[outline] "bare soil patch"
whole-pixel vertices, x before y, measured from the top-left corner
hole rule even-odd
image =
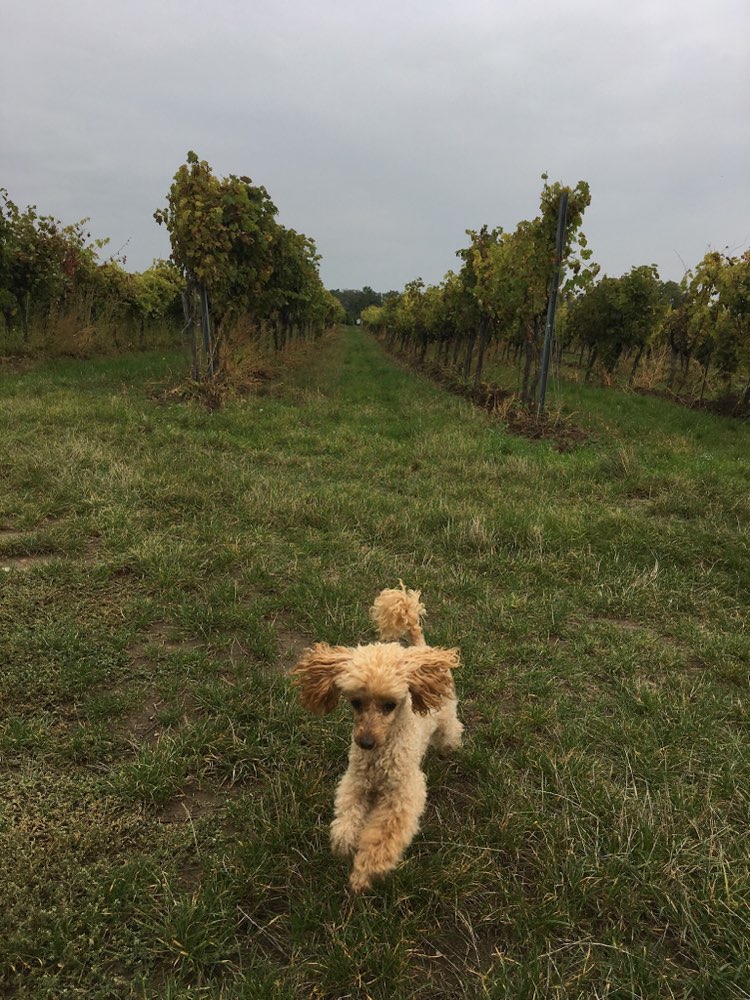
[[[28,531],[24,531],[7,528],[0,528],[0,542],[14,543],[27,537],[29,533]]]
[[[189,822],[214,813],[224,805],[227,799],[227,789],[217,790],[203,788],[196,786],[187,786],[179,796],[169,801],[161,810],[158,817],[160,823],[167,824],[176,824]]]
[[[140,663],[149,662],[152,658],[151,650],[155,649],[170,652],[174,652],[180,650],[201,648],[202,644],[197,640],[180,634],[180,630],[166,621],[157,621],[147,627],[128,645],[128,653],[132,662]]]
[[[634,632],[646,630],[644,626],[635,621],[628,619],[613,617],[605,617],[596,620],[605,624],[613,626],[627,632]]]
[[[303,634],[275,619],[271,623],[276,640],[277,650],[277,655],[270,668],[284,672],[288,672],[296,663],[303,650],[313,643],[308,636]],[[236,673],[238,668],[242,668],[251,665],[254,670],[258,668],[257,658],[248,647],[245,637],[241,631],[230,633],[229,660]]]
[[[124,724],[127,734],[133,743],[140,745],[156,742],[164,730],[158,719],[160,713],[166,706],[166,701],[151,693],[143,702],[134,709],[126,719]]]
[[[193,861],[181,865],[177,873],[178,882],[183,889],[191,893],[197,890],[201,883],[203,872],[203,866],[197,862]]]
[[[703,675],[707,673],[708,669],[704,661],[695,655],[689,655],[680,666],[680,672],[687,676],[692,676]]]
[[[9,572],[13,570],[24,571],[31,569],[36,565],[43,565],[60,558],[62,554],[52,551],[47,548],[43,551],[33,551],[35,546],[28,544],[27,540],[38,529],[21,530],[9,527],[1,527],[0,532],[0,545],[9,549],[8,554],[0,553],[0,571]]]
[[[279,654],[278,665],[283,672],[289,672],[297,663],[304,649],[312,644],[309,638],[290,628],[276,626],[276,632]]]
[[[60,558],[60,555],[56,553],[44,553],[42,554],[32,554],[21,556],[8,556],[0,555],[0,572],[25,571],[32,570],[35,566],[46,565]]]
[[[38,565],[45,565],[58,560],[71,558],[71,553],[58,551],[46,540],[32,540],[36,533],[54,528],[64,522],[60,519],[50,517],[38,525],[24,530],[11,527],[0,527],[0,547],[7,549],[6,553],[0,552],[0,572],[26,571]],[[83,556],[86,561],[95,561],[97,556],[98,540],[88,540],[84,547]]]

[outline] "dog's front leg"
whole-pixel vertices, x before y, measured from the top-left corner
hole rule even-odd
[[[350,886],[354,892],[360,892],[370,887],[373,879],[394,869],[419,829],[419,821],[426,803],[426,780],[420,770],[407,787],[400,786],[382,798],[369,815],[360,835],[350,878]]]
[[[349,857],[356,851],[362,830],[366,821],[368,810],[368,800],[359,777],[353,775],[351,770],[347,770],[340,782],[335,797],[334,818],[330,828],[331,847],[334,854],[343,857]]]

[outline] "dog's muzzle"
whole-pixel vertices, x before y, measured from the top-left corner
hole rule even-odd
[[[376,745],[375,740],[370,735],[364,734],[360,736],[357,736],[355,741],[359,747],[365,750],[372,750]]]

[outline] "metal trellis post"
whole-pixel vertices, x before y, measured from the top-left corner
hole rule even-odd
[[[558,221],[555,262],[550,290],[542,360],[539,382],[539,390],[538,415],[542,414],[544,410],[553,335],[556,304],[564,242],[568,200],[568,190],[563,190],[561,195]]]

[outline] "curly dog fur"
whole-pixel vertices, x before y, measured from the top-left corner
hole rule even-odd
[[[318,715],[332,712],[341,696],[350,702],[355,716],[348,768],[337,788],[331,834],[332,851],[353,861],[349,885],[357,893],[371,886],[373,879],[394,869],[417,832],[426,801],[426,782],[420,764],[429,745],[446,752],[460,745],[463,728],[456,715],[456,697],[451,672],[459,663],[457,649],[431,648],[425,642],[419,619],[424,613],[419,591],[407,590],[402,583],[400,589],[384,589],[376,598],[370,614],[379,631],[380,642],[350,648],[319,643],[305,651],[293,671],[303,706]],[[400,638],[406,638],[411,646],[400,645]]]

